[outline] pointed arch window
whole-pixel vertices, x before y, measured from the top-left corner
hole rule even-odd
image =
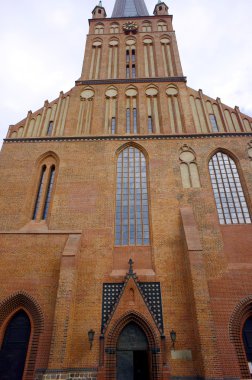
[[[55,179],[56,169],[55,160],[51,157],[47,157],[41,167],[40,171],[40,175],[35,202],[33,210],[33,214],[32,219],[35,220],[45,220],[47,219],[52,199],[53,189],[54,191]]]
[[[26,313],[22,309],[13,316],[6,329],[3,341],[0,352],[1,353],[0,368],[1,378],[5,379],[9,379],[22,380],[24,371],[28,347],[30,338],[31,330],[31,326],[29,318]]]
[[[115,241],[115,245],[119,246],[126,245],[150,245],[149,217],[148,194],[146,160],[144,155],[140,150],[132,146],[126,148],[119,154],[117,164],[117,182],[116,205]]]
[[[251,223],[251,219],[239,175],[236,164],[230,156],[222,152],[217,152],[212,158],[209,163],[209,169],[216,205],[220,223],[223,224],[234,224]]]

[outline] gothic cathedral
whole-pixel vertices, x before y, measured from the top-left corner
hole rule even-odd
[[[154,9],[153,16],[149,14],[144,0],[116,0],[111,18],[107,17],[106,11],[101,2],[94,8],[87,38],[82,73],[72,89],[51,102],[46,101],[40,110],[28,113],[26,119],[10,127],[0,155],[0,380],[144,380],[249,379],[252,374],[252,118],[223,103],[189,87],[181,65],[177,43],[168,6],[159,0]]]

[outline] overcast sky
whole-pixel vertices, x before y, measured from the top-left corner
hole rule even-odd
[[[98,0],[0,0],[1,7],[0,20],[0,81],[1,85],[0,100],[0,140],[5,137],[9,124],[15,124],[24,118],[29,110],[35,111],[41,107],[46,99],[50,101],[56,98],[61,90],[65,92],[74,86],[74,81],[80,77],[84,50],[85,37],[88,31],[88,19]],[[241,111],[252,116],[252,0],[167,0],[169,11],[174,17],[174,26],[177,36],[184,74],[188,79],[188,85],[196,90],[203,89],[204,93],[214,98],[220,97],[223,102],[233,107],[236,105],[240,106]],[[103,0],[103,4],[110,18],[114,1],[108,0]],[[147,9],[152,14],[156,1],[146,0]]]

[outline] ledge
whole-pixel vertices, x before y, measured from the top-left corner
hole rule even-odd
[[[181,76],[177,76],[179,77],[167,77],[143,78],[115,79],[85,80],[79,80],[75,81],[76,86],[81,85],[94,85],[109,84],[114,85],[118,84],[143,83],[155,83],[166,82],[164,83],[171,82],[182,82],[186,83],[187,81],[187,77]]]
[[[16,230],[12,231],[0,231],[0,235],[30,235],[28,234],[37,235],[57,235],[78,235],[82,234],[82,231],[66,230],[65,231],[61,230],[57,230],[39,231],[25,231]]]
[[[53,142],[61,142],[92,141],[128,141],[151,140],[181,140],[194,138],[195,139],[217,138],[242,137],[252,137],[252,132],[238,132],[236,133],[218,133],[196,134],[189,134],[159,135],[152,134],[150,135],[108,135],[72,136],[46,137],[22,138],[17,138],[13,139],[9,138],[3,139],[4,143],[22,143]]]

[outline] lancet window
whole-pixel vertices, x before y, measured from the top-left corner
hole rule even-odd
[[[131,39],[126,41],[126,77],[127,79],[132,78],[136,78],[136,51],[135,40]]]
[[[170,39],[167,37],[165,37],[160,40],[162,49],[163,62],[165,75],[169,77],[174,76],[174,71],[173,67],[172,54]]]
[[[148,133],[150,134],[155,132],[156,133],[160,133],[160,122],[159,117],[158,96],[158,91],[156,87],[150,87],[145,91],[147,100],[148,124]]]
[[[106,98],[105,122],[105,133],[108,134],[116,134],[117,130],[117,96],[118,92],[116,88],[112,87],[111,87],[109,88],[108,88],[105,94]]]
[[[111,40],[109,43],[109,53],[108,72],[108,78],[117,78],[118,74],[118,46],[119,44],[117,40]]]
[[[135,147],[130,146],[126,148],[119,154],[117,162],[117,182],[116,205],[115,241],[115,245],[119,246],[132,245],[150,245],[149,219],[148,196],[146,159],[143,153]]]
[[[155,77],[156,73],[155,72],[154,50],[153,46],[153,42],[151,38],[146,38],[143,40],[144,46],[144,56],[145,72],[145,76],[148,77]]]
[[[54,158],[50,156],[43,161],[43,163],[40,168],[40,175],[37,189],[35,202],[33,210],[33,215],[32,220],[43,220],[47,219],[52,199],[53,190],[54,190],[55,181],[56,165]]]
[[[95,94],[93,89],[89,87],[86,87],[82,92],[80,96],[80,106],[78,119],[77,126],[77,135],[89,134],[91,130],[92,117],[93,113],[93,104],[94,96]]]
[[[99,78],[100,68],[101,59],[102,43],[101,41],[97,40],[98,41],[94,41],[92,47],[92,51],[90,67],[89,75],[89,79],[97,79]]]
[[[209,163],[209,169],[216,205],[219,218],[220,224],[234,224],[251,223],[251,218],[249,212],[247,203],[242,186],[236,164],[232,158],[229,155],[222,152],[217,152],[211,159]]]
[[[179,93],[177,87],[173,85],[168,86],[168,87],[166,91],[168,102],[168,107],[170,123],[171,132],[174,133],[182,133],[183,131],[181,113],[179,98]]]
[[[138,123],[137,104],[137,90],[133,87],[131,87],[126,90],[126,133],[138,133]]]

